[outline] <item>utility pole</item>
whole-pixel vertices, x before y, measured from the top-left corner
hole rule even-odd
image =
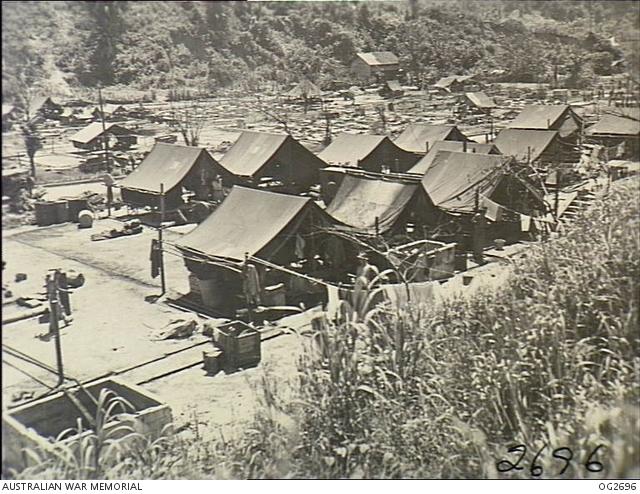
[[[165,218],[165,208],[164,185],[162,182],[160,185],[160,224],[158,230],[158,250],[159,248],[158,256],[160,269],[161,281],[161,285],[162,295],[166,294],[166,285],[165,270],[163,256],[163,225]]]
[[[101,94],[101,89],[99,86],[98,92],[100,112],[100,116],[102,125],[104,148],[106,169],[108,173],[111,173],[111,166],[109,160],[109,153],[108,138],[106,134],[106,130],[105,117],[103,107],[103,102]]]
[[[59,326],[59,320],[60,310],[58,298],[58,287],[56,281],[56,276],[49,274],[46,278],[46,284],[49,301],[49,333],[54,337],[58,376],[58,386],[61,386],[64,382],[64,378],[62,354]]]

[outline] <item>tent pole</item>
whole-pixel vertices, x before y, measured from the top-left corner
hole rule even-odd
[[[161,295],[165,295],[166,291],[166,286],[165,271],[163,255],[163,225],[165,218],[165,208],[164,185],[162,182],[160,185],[160,224],[158,230],[158,242],[159,254],[158,252],[161,281]]]

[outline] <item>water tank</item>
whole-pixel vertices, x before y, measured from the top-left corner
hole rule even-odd
[[[91,228],[94,220],[94,213],[88,210],[83,210],[78,213],[78,222],[80,228]]]

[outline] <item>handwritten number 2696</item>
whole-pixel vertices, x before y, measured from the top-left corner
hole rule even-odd
[[[515,453],[519,454],[514,463],[508,460],[504,459],[496,463],[497,472],[505,473],[513,470],[518,471],[523,470],[524,466],[520,466],[527,452],[527,446],[520,444],[509,448],[508,453]],[[553,458],[563,461],[564,465],[557,475],[563,475],[569,467],[573,458],[573,453],[571,449],[567,447],[560,447],[553,450],[551,454]],[[604,445],[598,445],[587,458],[584,465],[587,470],[594,473],[602,471],[604,467],[602,463],[594,459],[595,456],[599,449],[604,447]],[[543,467],[536,462],[547,447],[546,443],[535,455],[529,468],[530,477],[538,477],[542,475],[543,471]]]

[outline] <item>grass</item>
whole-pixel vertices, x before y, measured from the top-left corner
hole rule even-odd
[[[608,197],[579,218],[561,237],[532,248],[513,264],[513,274],[499,291],[481,293],[474,298],[454,300],[435,307],[409,306],[397,310],[387,306],[346,308],[339,323],[325,320],[299,364],[299,373],[288,396],[274,386],[279,379],[266,377],[257,390],[263,403],[250,429],[235,441],[202,442],[171,438],[140,453],[123,454],[121,461],[130,463],[126,475],[147,475],[151,478],[396,478],[627,478],[640,476],[640,438],[638,296],[640,228],[638,181],[619,182]],[[523,469],[498,472],[497,465],[509,466],[505,460]],[[507,451],[520,443],[528,447],[521,461],[519,451]],[[155,461],[143,461],[152,454]]]

